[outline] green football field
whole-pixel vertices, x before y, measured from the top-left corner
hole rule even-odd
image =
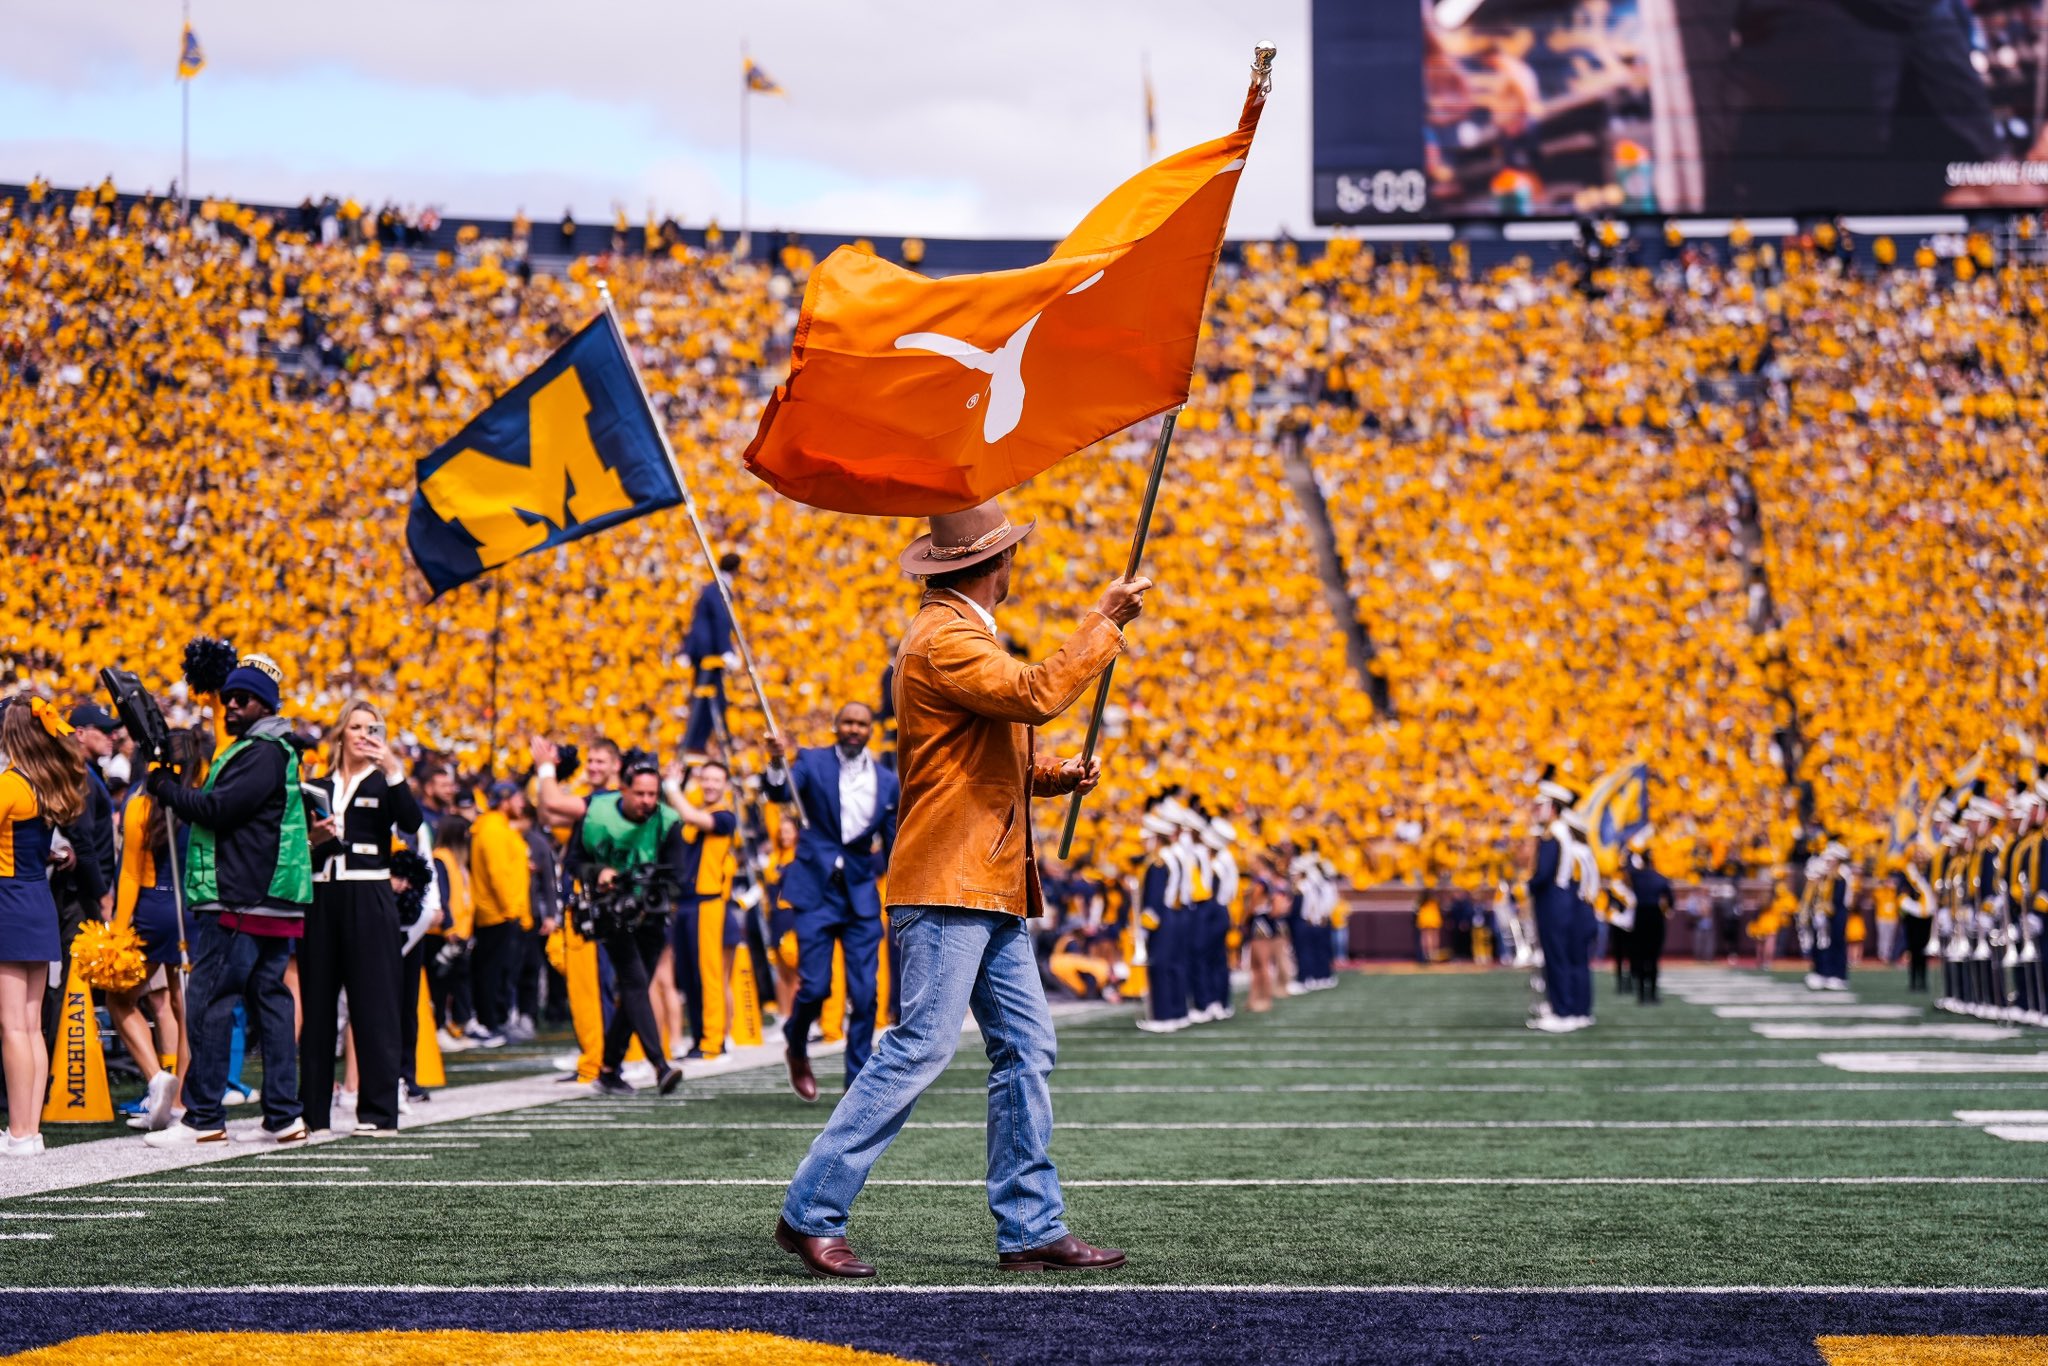
[[[1560,1039],[1521,1026],[1531,993],[1521,972],[1348,972],[1339,988],[1166,1038],[1139,1034],[1128,1009],[1098,1008],[1063,1020],[1056,1082],[1056,1155],[1076,1232],[1130,1251],[1130,1266],[1081,1288],[1164,1286],[1269,1293],[1288,1287],[1473,1294],[1638,1292],[1840,1295],[1895,1286],[1915,1295],[2048,1288],[2048,1142],[2048,1073],[2048,1035],[1994,1029],[1933,1012],[1888,970],[1859,973],[1850,997],[1812,998],[1793,974],[1675,970],[1658,1009],[1614,1001],[1603,977],[1598,1027]],[[788,1093],[779,1066],[694,1080],[673,1099],[567,1099],[506,1113],[416,1127],[394,1141],[346,1140],[0,1200],[0,1240],[0,1287],[435,1289],[807,1289],[798,1267],[769,1241],[784,1185],[836,1095],[836,1057],[825,1064],[825,1103],[807,1107]],[[994,1270],[993,1226],[982,1197],[984,1061],[971,1034],[861,1197],[849,1232],[887,1289],[1019,1288]],[[451,1060],[451,1082],[501,1080],[543,1059],[469,1054]],[[2024,1298],[2023,1328],[2047,1300]]]

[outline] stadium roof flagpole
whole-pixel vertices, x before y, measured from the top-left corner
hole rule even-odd
[[[1177,406],[1166,414],[1159,434],[1137,525],[1123,578],[1128,581],[1138,575],[1170,446],[1180,410]],[[1102,673],[1093,705],[1081,759],[1084,771],[1094,755],[1113,678],[1115,662],[1113,658]],[[1057,855],[1063,860],[1069,857],[1084,795],[1077,789],[1072,796]]]
[[[740,206],[739,227],[735,247],[736,259],[745,260],[750,256],[749,209],[750,139],[749,119],[751,87],[750,56],[747,43],[742,39],[742,77],[740,85],[740,127],[741,139],[740,176]]]
[[[733,640],[746,670],[770,738],[778,741],[782,738],[728,586],[718,566],[717,558],[663,424],[654,411],[651,398],[625,335],[607,282],[599,279],[597,286],[605,315],[635,380],[675,477],[683,504],[712,578],[732,624]],[[800,797],[793,802],[800,825],[808,827],[809,822]]]
[[[189,165],[189,112],[192,78],[181,71],[181,167],[179,180],[180,194],[180,223],[189,221],[190,180]],[[190,0],[183,0],[183,29],[181,33],[181,66],[183,61],[184,35],[190,31]]]

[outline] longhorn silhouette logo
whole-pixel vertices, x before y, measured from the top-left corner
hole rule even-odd
[[[916,332],[897,337],[893,346],[899,350],[920,350],[953,359],[967,369],[990,375],[988,402],[983,409],[983,438],[990,445],[1013,432],[1021,421],[1026,393],[1022,368],[1026,346],[1044,310],[1027,319],[1010,337],[990,352],[956,337],[934,332]],[[1065,292],[1070,295],[1082,292],[1103,278],[1099,270]]]

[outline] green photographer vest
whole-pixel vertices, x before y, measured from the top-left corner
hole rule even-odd
[[[655,862],[666,839],[680,824],[680,816],[666,804],[660,805],[646,820],[636,823],[625,818],[620,808],[620,795],[608,791],[589,800],[583,822],[582,843],[585,854],[596,864],[621,872]]]
[[[267,742],[279,745],[286,755],[285,808],[280,826],[276,864],[268,890],[271,900],[305,906],[313,901],[309,846],[305,831],[305,815],[297,750],[289,741],[289,726],[267,717],[228,747],[213,763],[201,790],[210,791],[230,761],[253,743]],[[193,824],[190,828],[185,881],[187,904],[200,906],[218,903],[216,836],[212,830]]]

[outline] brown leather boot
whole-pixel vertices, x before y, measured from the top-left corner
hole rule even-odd
[[[805,1102],[815,1102],[820,1094],[808,1056],[786,1047],[785,1054],[790,1082],[795,1093]]]
[[[779,1219],[775,1232],[775,1241],[781,1249],[799,1258],[813,1275],[821,1277],[858,1279],[875,1277],[875,1268],[859,1260],[851,1251],[843,1237],[813,1237],[797,1233],[785,1219]]]
[[[1095,1247],[1073,1235],[1069,1234],[1055,1243],[1033,1250],[999,1254],[998,1270],[1009,1272],[1025,1272],[1075,1270],[1106,1270],[1123,1266],[1127,1259],[1123,1250]]]

